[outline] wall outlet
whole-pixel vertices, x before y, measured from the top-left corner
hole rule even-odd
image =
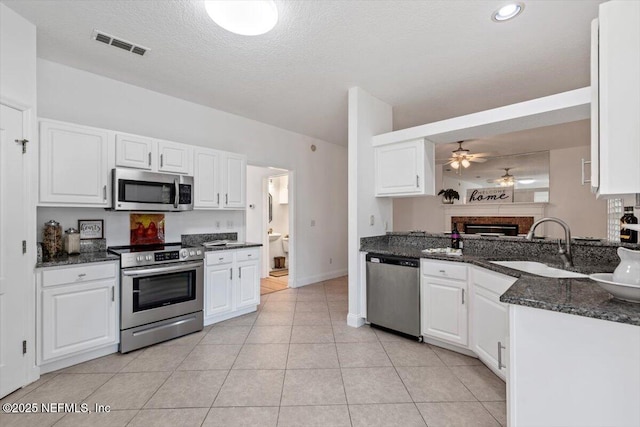
[[[370,215],[370,221],[369,219],[370,225],[371,226],[373,226],[375,223],[375,217],[374,215]]]
[[[310,223],[311,228],[312,227],[315,227],[316,223],[316,222],[313,218]]]

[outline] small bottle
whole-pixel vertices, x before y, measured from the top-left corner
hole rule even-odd
[[[638,218],[634,215],[634,211],[633,207],[624,207],[624,214],[620,221],[621,230],[620,233],[620,239],[622,243],[638,243],[638,231],[628,229],[624,227],[627,224],[638,224]]]
[[[461,237],[457,229],[457,224],[454,224],[451,235],[451,248],[454,249],[460,249],[461,247]]]

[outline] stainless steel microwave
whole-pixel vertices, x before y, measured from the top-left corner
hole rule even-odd
[[[131,169],[116,168],[112,170],[113,210],[135,211],[184,211],[193,210],[194,180],[192,176],[177,175],[173,174],[142,171]]]

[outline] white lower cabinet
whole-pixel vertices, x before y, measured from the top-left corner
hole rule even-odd
[[[87,264],[71,267],[58,267],[39,270],[37,275],[38,309],[38,320],[37,333],[40,346],[37,359],[40,366],[55,362],[51,370],[88,360],[104,354],[91,354],[92,351],[109,347],[107,353],[114,352],[119,341],[119,283],[117,262]],[[76,357],[86,355],[84,360]],[[64,359],[71,361],[65,364]]]
[[[260,300],[260,255],[259,248],[215,251],[206,253],[205,296],[205,302],[204,313],[206,325],[214,323],[251,312],[256,310]]]
[[[465,347],[468,343],[468,299],[466,275],[467,267],[458,263],[438,262],[426,260],[421,260],[421,294],[422,302],[421,306],[422,312],[421,327],[423,335]]]
[[[508,324],[508,305],[499,301],[501,294],[505,292],[517,279],[513,277],[507,276],[476,267],[472,271],[471,302],[473,308],[471,318],[472,332],[471,349],[491,370],[505,380],[508,367],[508,351],[507,347],[509,331]]]

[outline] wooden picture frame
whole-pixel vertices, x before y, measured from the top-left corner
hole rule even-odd
[[[104,220],[100,219],[94,220],[78,220],[78,228],[80,235],[80,240],[100,239],[104,239]]]

